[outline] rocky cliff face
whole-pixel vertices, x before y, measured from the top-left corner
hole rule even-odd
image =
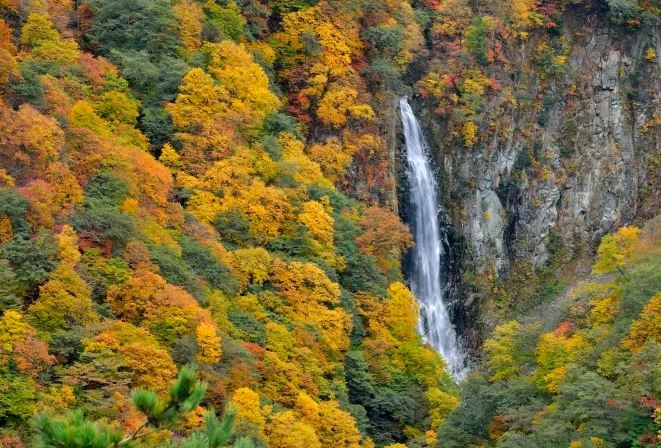
[[[551,76],[533,62],[539,54],[540,42],[548,38],[546,30],[531,35],[528,40],[505,50],[514,70],[507,78],[501,73],[492,73],[512,94],[509,99],[499,95],[488,99],[481,112],[479,142],[471,149],[457,145],[449,119],[436,113],[434,104],[419,97],[416,105],[425,127],[438,167],[443,200],[455,233],[465,243],[461,249],[464,261],[470,260],[478,273],[492,272],[495,277],[506,278],[518,262],[530,262],[533,270],[548,265],[559,247],[563,247],[568,260],[593,247],[600,237],[617,227],[632,222],[639,216],[652,216],[659,206],[658,162],[660,154],[659,119],[661,61],[654,55],[661,50],[660,28],[631,32],[598,15],[568,10],[554,38],[564,49],[563,70]]]
[[[474,259],[493,263],[497,271],[504,272],[514,258],[532,254],[535,266],[540,266],[549,258],[549,245],[553,232],[573,246],[594,242],[615,227],[631,222],[636,216],[641,198],[641,187],[647,179],[650,159],[659,155],[659,141],[650,129],[659,105],[659,77],[661,66],[658,60],[645,60],[646,50],[658,46],[658,30],[651,34],[630,36],[593,17],[584,19],[570,16],[566,29],[583,29],[582,34],[565,34],[573,42],[567,77],[544,91],[532,89],[531,96],[543,96],[541,110],[526,110],[526,104],[510,107],[511,126],[500,135],[470,150],[458,151],[448,147],[442,121],[438,122],[428,110],[425,118],[435,148],[437,161],[442,167],[447,200],[460,189],[461,206],[448,208],[455,211],[455,227],[469,240]],[[530,46],[523,45],[517,50],[521,62],[531,58]],[[534,163],[535,173],[531,174],[529,165]]]

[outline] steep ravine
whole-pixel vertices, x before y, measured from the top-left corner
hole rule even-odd
[[[492,75],[518,95],[517,102],[506,106],[486,104],[479,133],[482,137],[473,149],[462,147],[452,135],[444,118],[436,114],[432,103],[417,96],[413,102],[431,145],[438,170],[441,200],[448,213],[446,226],[453,244],[450,250],[455,279],[460,276],[458,270],[470,271],[471,279],[478,275],[508,278],[519,263],[528,264],[533,271],[549,264],[558,249],[563,248],[564,266],[572,264],[573,274],[584,269],[581,257],[589,258],[595,245],[603,235],[618,227],[655,214],[658,207],[657,161],[661,150],[655,120],[661,98],[659,86],[661,67],[659,60],[644,57],[649,48],[660,50],[659,27],[632,33],[595,13],[587,14],[571,9],[565,13],[560,38],[570,46],[565,73],[542,82],[539,71],[532,62],[536,42],[548,37],[543,29],[531,35],[528,41],[510,49],[508,55],[517,75],[507,76],[496,72]],[[459,299],[452,315],[461,332],[476,347],[483,336],[484,328],[493,325],[494,319],[486,313],[493,308],[485,291],[464,283],[455,294]]]

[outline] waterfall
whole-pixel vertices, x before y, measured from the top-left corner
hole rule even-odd
[[[438,204],[435,180],[430,165],[427,146],[420,126],[407,100],[404,98],[400,100],[400,112],[404,131],[406,147],[406,156],[408,165],[407,174],[409,185],[409,199],[412,213],[413,229],[416,244],[412,252],[412,263],[409,280],[412,290],[419,302],[420,310],[418,329],[425,341],[435,348],[444,358],[452,375],[458,380],[463,379],[467,373],[466,358],[461,348],[454,328],[450,320],[444,301],[445,296],[441,275],[441,263],[444,255],[438,218]]]

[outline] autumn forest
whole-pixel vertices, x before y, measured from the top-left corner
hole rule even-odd
[[[647,0],[0,0],[0,447],[273,448],[615,447],[650,448],[661,446],[661,216],[661,108],[660,93],[661,1]],[[541,236],[544,249],[524,247],[514,216],[538,214],[520,205],[532,187],[581,171],[571,153],[554,160],[546,150],[554,145],[536,136],[554,120],[539,121],[557,94],[578,104],[581,86],[573,81],[574,21],[590,16],[614,35],[636,39],[637,98],[628,92],[635,129],[637,104],[648,104],[632,139],[637,145],[636,212],[624,213],[588,239],[574,237],[561,220]],[[396,104],[409,96],[429,137],[443,206],[450,313],[471,362],[467,379],[455,380],[442,357],[419,332],[419,307],[409,281],[409,253],[416,246],[406,202],[402,131]],[[496,188],[503,212],[480,211],[478,233],[461,201],[480,185],[473,176],[506,141],[510,129],[524,144]],[[471,235],[488,234],[502,215],[507,251]],[[442,164],[454,156],[474,158],[452,171]]]

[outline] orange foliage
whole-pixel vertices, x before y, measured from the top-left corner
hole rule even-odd
[[[365,210],[365,217],[361,219],[360,224],[365,230],[356,240],[361,252],[368,255],[374,256],[380,268],[385,271],[394,267],[398,266],[401,252],[411,247],[413,244],[412,236],[409,230],[399,219],[399,217],[391,212],[379,207],[370,207]]]
[[[15,362],[17,368],[23,373],[33,378],[37,377],[43,370],[55,362],[55,358],[49,354],[47,345],[42,341],[36,338],[36,332],[34,328],[25,323],[21,314],[12,310],[7,310],[0,319],[0,372],[6,371],[8,360]]]
[[[57,160],[64,145],[64,134],[54,119],[43,115],[30,105],[26,104],[19,107],[18,111],[12,111],[0,103],[0,144],[3,148],[4,164],[11,172],[15,171],[23,176],[27,174],[26,169],[31,170],[43,171],[48,164]]]
[[[202,22],[204,17],[204,13],[199,3],[188,0],[184,0],[179,3],[174,5],[172,9],[179,23],[179,30],[180,38],[184,48],[184,56],[189,57],[202,46]]]
[[[169,354],[147,330],[136,327],[128,323],[117,321],[108,321],[103,324],[102,329],[93,339],[83,341],[86,352],[102,354],[106,356],[117,357],[120,362],[127,366],[132,375],[132,386],[137,387],[142,387],[158,391],[164,391],[176,374],[177,370]]]
[[[109,306],[119,317],[136,324],[142,324],[165,341],[171,341],[185,334],[193,333],[199,322],[208,322],[210,318],[209,313],[200,308],[196,300],[180,287],[167,284],[165,280],[157,274],[144,270],[138,270],[125,284],[112,286],[108,291],[107,298]],[[209,338],[209,358],[213,355],[212,351],[213,341]]]

